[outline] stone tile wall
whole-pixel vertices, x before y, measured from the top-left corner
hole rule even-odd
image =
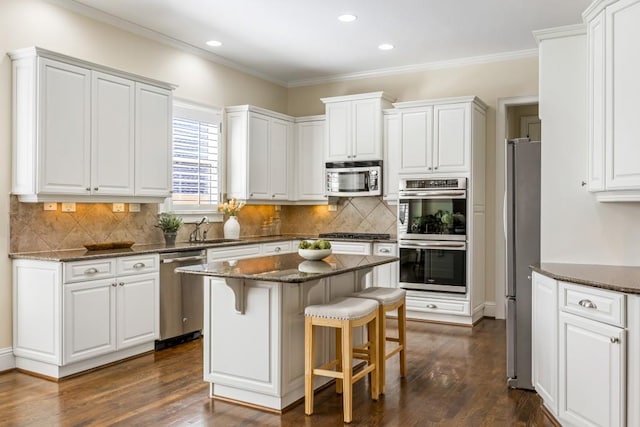
[[[154,226],[157,220],[158,204],[142,204],[140,212],[113,213],[111,203],[76,203],[76,213],[62,213],[58,204],[58,211],[43,211],[43,203],[20,203],[16,196],[12,196],[10,215],[10,252],[25,252],[80,248],[83,244],[113,241],[131,240],[139,244],[164,242],[162,232]],[[262,227],[264,222],[277,215],[281,217],[281,234],[291,233],[314,234],[334,231],[357,232],[368,232],[396,234],[396,219],[395,206],[388,206],[381,198],[371,197],[339,198],[336,212],[330,212],[327,206],[282,206],[281,211],[276,213],[274,206],[246,206],[237,214],[241,227],[241,237],[259,236],[264,234]],[[223,223],[212,223],[204,226],[210,238],[223,237]],[[194,228],[194,224],[185,224],[178,233],[177,241],[186,241]]]

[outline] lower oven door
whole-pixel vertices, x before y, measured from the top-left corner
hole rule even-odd
[[[466,255],[466,242],[444,241],[399,241],[400,287],[405,289],[460,294],[466,294],[466,278],[467,274],[466,267],[467,262]]]

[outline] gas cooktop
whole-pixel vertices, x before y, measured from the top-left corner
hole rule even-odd
[[[361,233],[339,232],[332,232],[330,233],[320,233],[319,236],[321,238],[339,238],[343,239],[366,240],[386,240],[390,239],[390,234],[368,233]]]

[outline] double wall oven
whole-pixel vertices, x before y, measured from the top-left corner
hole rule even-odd
[[[400,182],[398,210],[398,232],[400,267],[400,287],[410,290],[427,291],[455,294],[465,294],[467,290],[467,178],[402,178]]]

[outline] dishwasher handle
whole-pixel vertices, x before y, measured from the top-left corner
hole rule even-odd
[[[165,264],[167,263],[171,263],[189,261],[193,261],[206,260],[206,255],[199,255],[197,256],[192,256],[182,257],[178,256],[173,258],[167,258],[161,259],[161,263]]]

